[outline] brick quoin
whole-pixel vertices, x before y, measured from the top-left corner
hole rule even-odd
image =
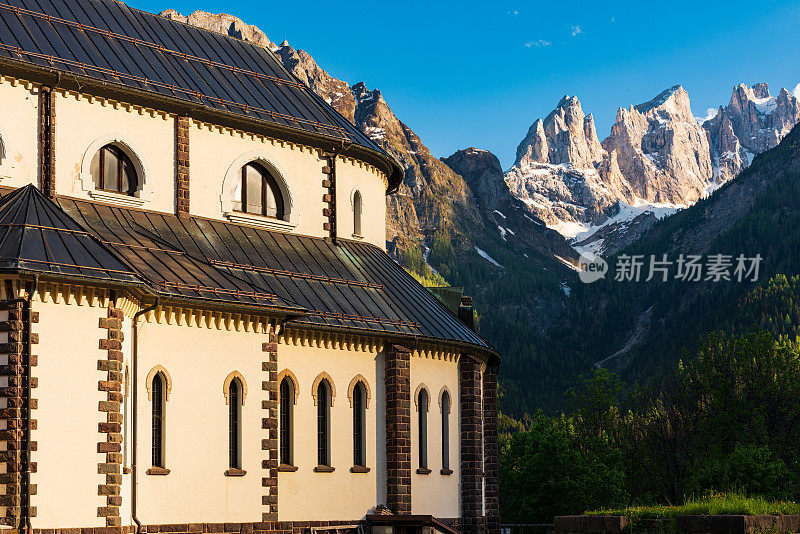
[[[263,343],[262,350],[265,354],[265,359],[262,363],[262,369],[266,374],[266,379],[261,383],[266,395],[266,400],[262,401],[262,408],[266,411],[262,420],[262,428],[267,430],[267,437],[262,440],[262,448],[268,457],[261,463],[265,471],[262,484],[265,490],[261,500],[265,510],[262,514],[262,522],[277,521],[278,507],[278,416],[277,356],[278,346],[276,333],[272,330],[269,334],[268,342]]]
[[[410,350],[398,345],[388,345],[385,354],[385,371],[386,419],[387,507],[393,512],[399,515],[411,515],[411,443],[410,382]]]
[[[459,390],[461,421],[460,445],[461,451],[461,503],[463,522],[463,530],[465,534],[484,534],[486,530],[486,519],[483,515],[483,473],[482,398],[480,361],[464,353],[459,360]]]
[[[106,311],[106,317],[99,318],[99,328],[103,331],[99,341],[99,348],[105,351],[104,357],[98,360],[98,370],[102,373],[97,385],[102,399],[98,403],[98,410],[106,415],[106,421],[98,423],[99,440],[97,446],[97,452],[104,455],[103,460],[98,465],[98,472],[101,478],[98,488],[98,494],[103,500],[97,511],[97,516],[105,519],[106,527],[121,527],[120,507],[122,503],[121,489],[122,479],[122,434],[123,416],[121,412],[123,383],[124,379],[121,346],[124,337],[122,332],[124,317],[123,311],[110,305]]]

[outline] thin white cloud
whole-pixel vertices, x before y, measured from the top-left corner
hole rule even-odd
[[[617,17],[613,16],[610,18],[610,22],[613,23],[615,22],[616,18]]]
[[[508,9],[507,14],[513,16],[517,16],[519,15],[519,11],[517,10],[509,10]]]
[[[553,42],[542,39],[541,39],[534,41],[530,41],[526,43],[525,42],[525,47],[531,48],[532,47],[548,47],[552,45],[552,43]]]
[[[698,123],[702,124],[707,121],[713,119],[718,113],[718,108],[708,108],[707,111],[706,115],[703,117],[695,117]],[[797,85],[800,86],[800,84]]]
[[[796,98],[800,99],[800,83],[798,83],[793,90],[792,93],[795,97]]]
[[[579,35],[583,33],[583,31],[580,25],[573,25],[571,29],[571,34],[573,37]]]

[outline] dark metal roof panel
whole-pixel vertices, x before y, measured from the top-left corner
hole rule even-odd
[[[291,75],[271,52],[258,46],[133,9],[115,0],[0,0],[0,45],[4,55],[41,66],[85,74],[91,77],[144,89],[203,104],[210,107],[312,132],[345,139],[387,156],[384,150],[331,108],[307,87]]]

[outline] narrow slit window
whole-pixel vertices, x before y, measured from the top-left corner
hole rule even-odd
[[[229,467],[232,469],[241,469],[241,452],[240,448],[241,440],[241,397],[242,389],[238,379],[234,379],[230,382],[229,389]]]
[[[153,377],[152,388],[152,463],[153,467],[164,468],[164,424],[165,420],[164,405],[164,376],[159,372]]]
[[[130,158],[122,149],[114,145],[110,144],[101,148],[94,156],[89,169],[96,189],[131,196],[135,195],[139,185],[139,180],[134,166]]]
[[[450,470],[449,461],[449,429],[450,401],[449,393],[446,390],[442,395],[442,470]]]
[[[428,401],[428,394],[425,389],[421,389],[418,398],[418,408],[419,450],[419,469],[428,469],[427,442],[427,423]]]
[[[292,425],[292,409],[294,392],[293,387],[288,377],[284,377],[280,385],[280,460],[281,464],[289,465],[293,465],[292,451],[291,447]]]
[[[353,391],[353,429],[354,451],[354,466],[366,467],[365,440],[365,397],[363,384],[358,382]]]
[[[354,221],[354,234],[358,236],[362,236],[362,196],[360,191],[355,191],[353,199]]]
[[[329,387],[326,381],[322,380],[318,385],[317,396],[318,437],[318,465],[323,466],[330,466],[329,433],[329,412],[330,392]]]

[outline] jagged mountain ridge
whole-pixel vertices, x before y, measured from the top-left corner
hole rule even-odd
[[[728,107],[720,107],[716,116],[702,124],[692,114],[688,93],[679,84],[667,89],[648,102],[626,108],[619,108],[609,136],[600,143],[597,139],[592,114],[585,115],[577,97],[565,96],[545,119],[535,121],[517,149],[517,159],[505,177],[513,192],[526,203],[531,211],[574,242],[577,249],[605,253],[612,253],[633,242],[657,220],[687,206],[708,195],[748,166],[754,155],[774,147],[800,119],[800,103],[784,88],[777,97],[770,97],[767,84],[759,83],[751,88],[743,84],[735,87]]]

